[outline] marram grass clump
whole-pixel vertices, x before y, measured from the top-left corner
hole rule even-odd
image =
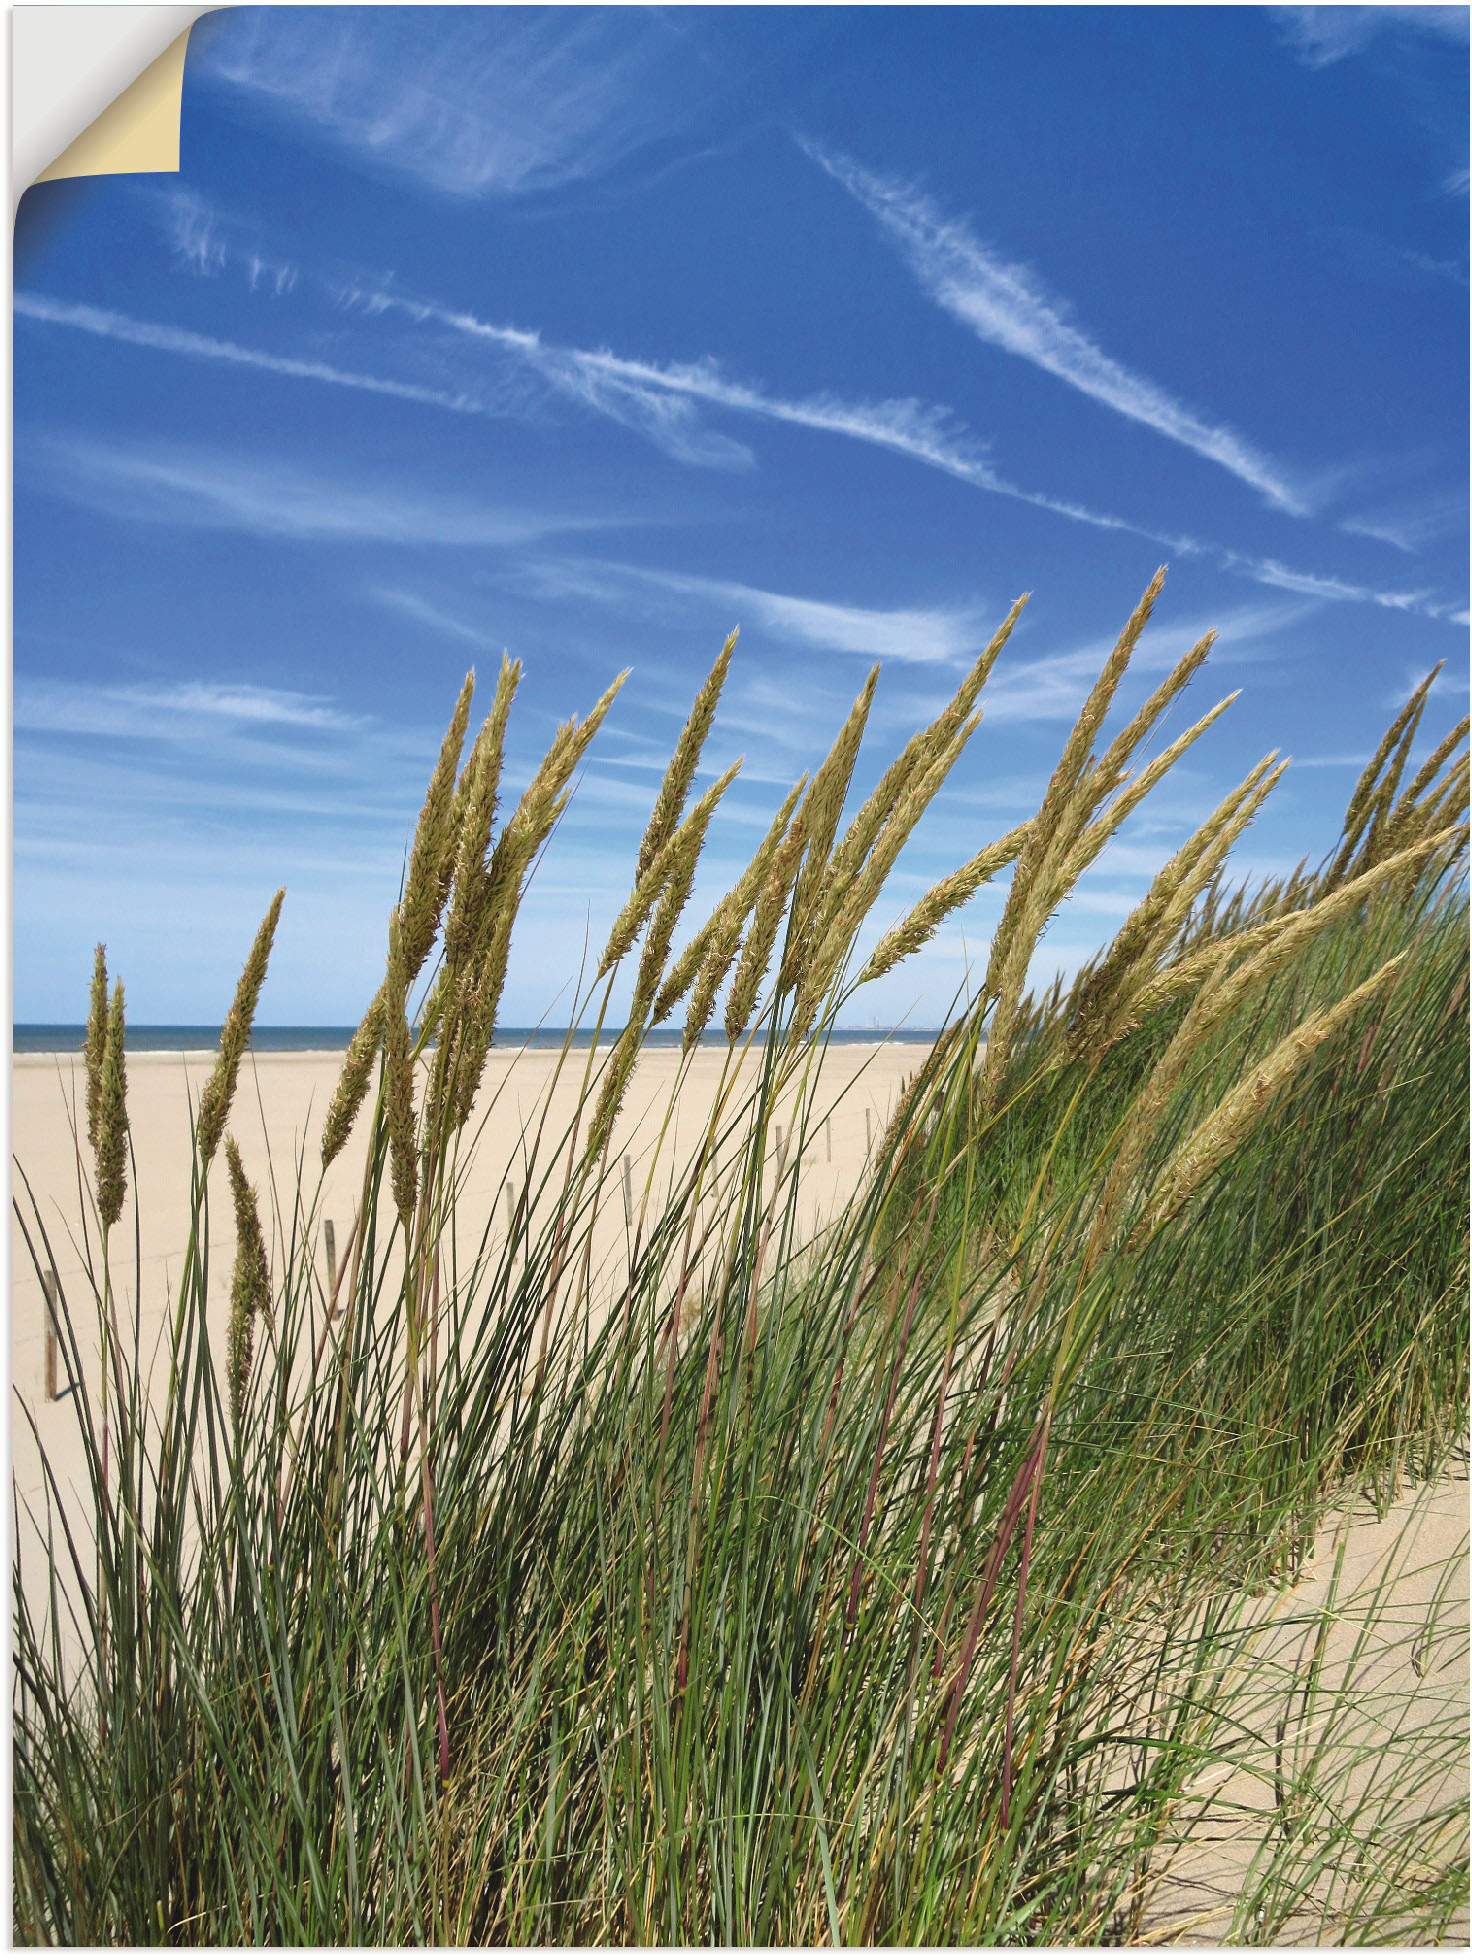
[[[876,918],[901,852],[985,727],[985,685],[1021,615],[1020,600],[945,707],[855,796],[878,673],[722,898],[691,922],[694,881],[734,771],[693,794],[737,647],[727,639],[672,749],[603,955],[575,988],[570,1026],[627,1017],[590,1051],[566,1044],[550,1074],[577,1086],[572,1119],[524,1113],[506,1217],[477,1215],[465,1176],[498,1093],[485,1083],[523,897],[622,681],[560,729],[509,811],[500,800],[520,667],[506,661],[473,741],[474,676],[455,703],[387,927],[385,967],[310,1148],[262,1211],[228,1121],[279,918],[278,894],[249,955],[196,1121],[185,1256],[157,1366],[115,1330],[129,1309],[106,1264],[123,1213],[124,1017],[98,948],[83,1069],[104,1365],[61,1302],[87,1495],[52,1474],[39,1531],[52,1571],[15,1574],[15,1932],[24,1940],[103,1944],[1093,1944],[1159,1937],[1158,1887],[1192,1852],[1181,1823],[1216,1769],[1241,1768],[1264,1797],[1228,1930],[1264,1942],[1308,1920],[1336,1940],[1434,1940],[1465,1897],[1466,1817],[1430,1780],[1464,1753],[1459,1709],[1418,1725],[1320,1681],[1334,1735],[1363,1720],[1419,1770],[1371,1798],[1349,1774],[1358,1755],[1294,1754],[1250,1701],[1252,1592],[1293,1573],[1338,1496],[1437,1473],[1466,1423],[1466,724],[1415,760],[1426,687],[1396,719],[1319,868],[1254,890],[1228,890],[1229,855],[1287,766],[1269,754],[1171,856],[1116,936],[1069,986],[1029,994],[1041,934],[1119,827],[1231,706],[1219,701],[1151,755],[1157,728],[1209,659],[1208,635],[1130,713],[1115,714],[1158,575],[1102,668],[1033,815],[962,861],[897,919]],[[803,1197],[822,1123],[825,1040],[844,1007],[1010,863],[1013,878],[982,973],[900,1095],[855,1187],[814,1238]],[[652,1028],[683,1013],[685,1041],[637,1192],[618,1127]],[[326,1278],[315,1262],[325,1173],[356,1135],[363,1171],[345,1251]],[[223,1343],[211,1331],[210,1182],[223,1140],[237,1244]],[[702,1043],[717,1077],[692,1136],[673,1121]],[[1430,1608],[1405,1632],[1423,1669],[1457,1665]],[[39,1265],[49,1258],[42,1215],[20,1218]],[[1334,1602],[1304,1635],[1326,1652]]]

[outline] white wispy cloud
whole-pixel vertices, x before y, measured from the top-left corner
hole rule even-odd
[[[987,684],[980,704],[988,724],[1074,720],[1114,643],[1100,639],[1058,654],[1000,662]],[[1235,662],[1246,658],[1305,614],[1306,607],[1262,605],[1194,621],[1153,621],[1141,637],[1130,664],[1132,674],[1160,673],[1174,665],[1184,651],[1214,629],[1217,634],[1215,652],[1195,686],[1207,693],[1213,688],[1212,666],[1228,654]]]
[[[825,649],[879,659],[952,664],[979,650],[988,637],[986,621],[978,608],[952,609],[899,608],[883,610],[813,600],[726,582],[692,579],[679,581],[682,588],[700,596],[726,600],[736,608],[748,608],[763,625],[783,636]]]
[[[1414,5],[1331,5],[1281,6],[1270,9],[1285,42],[1309,68],[1322,68],[1362,51],[1386,32],[1425,35],[1466,45],[1469,19],[1466,6]]]
[[[750,449],[700,422],[701,407],[813,429],[884,448],[974,486],[1098,528],[1139,536],[1180,557],[1201,557],[1256,581],[1324,599],[1358,601],[1457,620],[1450,604],[1419,593],[1384,592],[1331,577],[1294,573],[1272,560],[1254,560],[1223,546],[1141,525],[1011,483],[993,471],[981,448],[946,409],[909,398],[853,403],[829,395],[788,399],[725,376],[714,361],[662,364],[548,343],[536,331],[500,325],[386,287],[334,285],[331,295],[372,317],[389,313],[452,330],[492,348],[539,377],[553,392],[631,427],[681,461],[726,467],[752,461]],[[239,481],[216,497],[206,487],[205,510],[179,512],[185,522],[222,521],[226,507],[248,528],[289,535],[382,537],[408,542],[514,542],[585,526],[582,521],[410,506],[391,495],[375,498],[347,489],[337,511],[305,509],[298,497],[277,508]],[[15,296],[17,314],[146,348],[389,396],[463,414],[500,416],[525,407],[483,387],[455,392],[301,359],[33,292]],[[219,242],[198,249],[211,266],[239,251]],[[212,238],[208,214],[196,210],[179,222],[203,227]],[[424,525],[441,523],[441,512],[449,522],[430,539]],[[155,492],[168,487],[156,471],[151,480]]]
[[[958,423],[951,410],[910,397],[852,402],[828,393],[790,398],[726,375],[715,360],[661,363],[548,343],[536,332],[485,321],[468,312],[378,288],[344,292],[343,297],[379,311],[399,310],[419,322],[438,325],[499,349],[530,365],[556,392],[636,429],[680,460],[739,464],[750,452],[702,429],[696,415],[700,406],[844,437],[880,448],[937,469],[979,488],[1103,529],[1132,533],[1189,554],[1202,548],[1193,542],[1064,499],[1029,490],[1010,481],[992,467],[983,445]]]
[[[1263,585],[1317,599],[1361,602],[1435,618],[1451,617],[1451,605],[1434,599],[1429,591],[1382,590],[1333,577],[1295,571],[1272,559],[1257,559],[1229,553],[1226,558],[1230,566]]]
[[[485,632],[436,606],[414,593],[402,589],[376,586],[370,588],[368,596],[377,602],[441,633],[478,649],[490,651],[495,643]]]
[[[251,291],[267,288],[279,298],[292,291],[298,281],[298,266],[268,255],[258,242],[244,242],[226,235],[218,209],[192,188],[174,191],[163,200],[170,243],[176,259],[193,272],[206,277],[221,274],[233,257],[241,259]]]
[[[523,508],[500,509],[473,498],[429,492],[416,493],[317,475],[279,461],[256,461],[197,448],[130,447],[59,439],[33,446],[34,466],[46,487],[84,505],[127,518],[309,540],[455,546],[509,546],[590,527],[589,520],[540,514]]]
[[[170,742],[197,740],[200,722],[229,723],[245,727],[268,725],[318,730],[351,731],[365,726],[364,718],[338,709],[329,696],[236,683],[227,685],[198,679],[156,684],[82,685],[18,674],[14,687],[13,719],[16,729],[36,732],[104,735]]]
[[[677,461],[716,467],[747,466],[755,460],[748,446],[700,421],[701,406],[801,426],[885,447],[975,484],[1105,528],[1130,530],[1137,527],[1074,505],[1024,491],[995,476],[970,438],[955,428],[947,411],[911,400],[848,403],[829,396],[789,401],[724,377],[712,361],[664,366],[548,343],[537,333],[482,321],[467,313],[360,287],[342,290],[338,296],[372,314],[397,311],[419,323],[447,327],[532,370],[556,394],[636,431]],[[507,412],[505,397],[470,388],[452,391],[285,355],[84,304],[25,291],[14,298],[19,315],[143,348],[391,397],[461,414],[499,416]]]
[[[1465,698],[1467,691],[1466,666],[1454,670],[1445,663],[1438,663],[1439,668],[1428,689],[1428,700],[1452,697]],[[1425,666],[1412,667],[1408,665],[1403,667],[1399,685],[1383,696],[1384,705],[1398,711],[1427,679]]]
[[[118,692],[135,705],[171,715],[194,715],[225,718],[244,723],[271,723],[302,727],[344,729],[362,726],[363,717],[345,713],[332,705],[330,697],[250,685],[194,681],[156,688],[136,687]]]
[[[726,376],[713,359],[663,364],[547,342],[537,331],[490,322],[468,312],[379,287],[358,287],[342,296],[377,313],[397,311],[422,324],[434,324],[530,365],[555,390],[597,412],[637,428],[684,460],[707,460],[706,433],[696,419],[700,405],[848,437],[887,448],[984,487],[1021,495],[994,475],[979,444],[957,425],[949,411],[911,398],[852,403],[830,395],[790,399]],[[727,448],[709,452],[709,459],[737,461],[751,452]]]
[[[99,725],[17,729],[16,837],[35,847],[57,847],[67,842],[126,851],[134,846],[129,827],[146,820],[177,838],[193,829],[213,833],[234,829],[248,848],[259,848],[263,835],[276,839],[282,830],[310,818],[320,839],[366,840],[370,834],[387,849],[402,845],[413,784],[407,777],[398,796],[384,786],[383,756],[374,782],[343,781],[339,771],[324,788],[321,749],[275,757],[279,766],[269,775],[255,750],[211,750],[209,770],[165,769],[139,745],[149,739],[175,742],[181,750],[201,740],[200,724],[191,723],[188,738],[130,723],[105,728]],[[100,759],[101,744],[67,747],[32,737],[78,734],[108,737],[134,748],[142,760],[135,766]]]
[[[681,88],[671,60],[680,36],[655,10],[452,8],[436,10],[431,27],[393,7],[347,17],[314,8],[237,13],[200,40],[209,69],[217,78],[266,98],[358,159],[456,197],[509,196],[544,190],[605,172],[651,139],[680,124],[692,111],[690,75],[681,68]]]
[[[1099,888],[1086,884],[1082,884],[1070,893],[1067,904],[1070,911],[1123,920],[1135,909],[1143,895],[1140,891],[1130,892]]]
[[[636,598],[642,592],[694,598],[704,605],[728,607],[732,624],[755,623],[782,638],[824,650],[892,661],[953,664],[980,650],[995,629],[996,619],[978,606],[939,608],[873,608],[780,593],[733,581],[603,561],[545,560],[535,573],[543,590],[607,600]]]
[[[1031,270],[1008,261],[978,238],[965,222],[944,217],[931,200],[912,189],[873,174],[850,159],[805,142],[805,151],[870,212],[899,248],[926,294],[983,339],[1033,364],[1118,413],[1207,458],[1259,491],[1275,507],[1301,516],[1308,509],[1302,491],[1280,465],[1229,428],[1197,414],[1153,382],[1109,356],[1067,317],[1067,306],[1046,292]]]
[[[748,665],[732,676],[720,703],[718,725],[723,730],[754,738],[758,754],[779,750],[781,758],[771,757],[781,777],[790,782],[799,769],[820,763],[852,703],[854,689],[842,684],[830,688],[811,680],[794,687],[790,676],[778,670],[769,673]],[[878,722],[886,691],[882,686],[871,723]]]
[[[251,368],[288,377],[319,382],[431,406],[463,414],[495,413],[472,393],[453,393],[413,383],[347,370],[330,363],[279,355],[160,323],[148,322],[91,305],[60,301],[42,294],[23,292],[14,296],[15,313],[54,325],[67,326],[96,336],[161,352]]]
[[[1368,512],[1343,520],[1340,528],[1346,532],[1383,542],[1411,556],[1429,542],[1465,528],[1467,499],[1461,494],[1421,499],[1391,508]]]
[[[1341,224],[1321,227],[1321,236],[1349,259],[1356,270],[1380,283],[1402,288],[1414,285],[1424,278],[1449,281],[1464,288],[1468,283],[1468,269],[1464,258],[1442,256],[1390,240],[1364,227]]]
[[[390,314],[465,337],[534,376],[552,394],[629,428],[676,460],[698,466],[739,469],[755,462],[750,447],[701,419],[704,409],[814,430],[874,446],[944,472],[977,488],[1098,528],[1142,537],[1184,556],[1211,552],[1206,544],[1012,483],[991,466],[985,447],[945,408],[910,397],[853,402],[829,393],[790,398],[726,375],[714,359],[662,363],[548,342],[538,331],[484,320],[469,312],[402,291],[387,281],[358,278],[322,281],[322,289],[335,303],[371,319]],[[19,296],[15,309],[28,316],[142,346],[411,400],[459,413],[497,416],[525,411],[526,402],[480,388],[455,393],[295,358],[37,294]],[[171,202],[167,223],[176,251],[199,272],[214,273],[234,257],[250,269],[286,263],[228,241],[231,229],[197,199]],[[275,280],[277,293],[289,292],[291,283]]]
[[[1412,269],[1433,277],[1448,279],[1453,283],[1465,287],[1469,282],[1468,266],[1459,259],[1444,259],[1407,247],[1393,247],[1399,259]]]

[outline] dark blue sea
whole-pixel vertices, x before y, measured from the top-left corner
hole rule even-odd
[[[343,1051],[356,1030],[351,1026],[256,1026],[251,1045],[259,1052]],[[220,1031],[216,1025],[128,1026],[127,1045],[134,1052],[212,1051],[217,1047]],[[15,1055],[75,1051],[83,1046],[85,1027],[71,1024],[15,1024],[13,1031],[13,1051]],[[835,1045],[870,1044],[885,1040],[929,1046],[937,1030],[871,1028],[834,1031],[830,1038]],[[558,1049],[566,1038],[565,1030],[504,1028],[497,1030],[496,1047],[504,1052],[521,1048]],[[653,1031],[646,1039],[652,1047],[679,1047],[682,1037],[679,1029]],[[593,1030],[574,1031],[574,1047],[591,1045]],[[707,1035],[702,1046],[725,1047],[724,1034]],[[605,1027],[600,1038],[606,1043],[616,1038],[621,1029]]]

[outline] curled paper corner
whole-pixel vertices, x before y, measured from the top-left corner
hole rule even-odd
[[[178,171],[184,62],[190,30],[186,30],[34,180],[39,183],[80,176],[132,172],[174,172]]]
[[[12,8],[12,121],[13,203],[34,183],[117,173],[178,171],[184,65],[191,28],[210,8],[171,5],[31,6]]]

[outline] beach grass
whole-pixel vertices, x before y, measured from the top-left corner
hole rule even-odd
[[[315,1160],[249,1164],[229,1118],[281,898],[256,937],[197,1117],[186,1257],[158,1361],[136,1341],[142,1260],[127,1261],[125,1014],[99,948],[77,1164],[93,1198],[89,1292],[60,1303],[86,1480],[80,1500],[53,1471],[37,1521],[49,1571],[15,1575],[14,1934],[54,1943],[1100,1944],[1153,1938],[1212,1773],[1248,1777],[1248,1850],[1229,1899],[1230,1938],[1437,1939],[1466,1901],[1466,1805],[1444,1787],[1467,1747],[1458,1697],[1413,1724],[1367,1699],[1336,1591],[1297,1611],[1307,1662],[1263,1650],[1260,1604],[1300,1578],[1336,1506],[1433,1482],[1456,1457],[1467,1423],[1466,725],[1409,772],[1426,689],[1395,723],[1317,869],[1250,891],[1227,883],[1228,852],[1282,773],[1271,756],[1204,821],[1114,940],[1068,989],[1026,991],[1041,932],[1112,835],[1228,703],[1146,762],[1145,746],[1210,652],[1199,642],[1109,744],[1099,736],[1160,585],[1154,581],[1105,664],[1033,818],[939,882],[861,963],[854,950],[890,867],[966,745],[1017,607],[951,700],[843,824],[874,675],[813,778],[795,787],[733,891],[692,931],[684,915],[728,777],[693,795],[732,644],[700,691],[652,810],[625,906],[569,1021],[603,1024],[621,979],[633,1005],[597,1048],[564,1046],[552,1076],[578,1084],[572,1122],[532,1116],[507,1217],[464,1202],[516,914],[618,685],[561,730],[517,806],[501,812],[501,759],[519,671],[508,664],[471,746],[467,683],[432,781],[388,929],[384,980],[347,1055]],[[844,1203],[815,1230],[802,1203],[831,1028],[865,978],[918,949],[954,907],[1014,867],[987,969],[918,1067]],[[691,1058],[718,1015],[729,1044],[699,1143],[619,1165],[617,1125],[650,1030],[681,1010]],[[1363,1642],[1388,1626],[1443,1679],[1460,1638],[1441,1592],[1411,1613],[1389,1581],[1364,1606]],[[367,1134],[360,1202],[335,1273],[319,1266],[321,1168]],[[210,1207],[236,1217],[228,1341],[211,1336]],[[17,1211],[39,1273],[55,1263],[22,1177]],[[1397,1755],[1418,1771],[1365,1784],[1364,1763]]]

